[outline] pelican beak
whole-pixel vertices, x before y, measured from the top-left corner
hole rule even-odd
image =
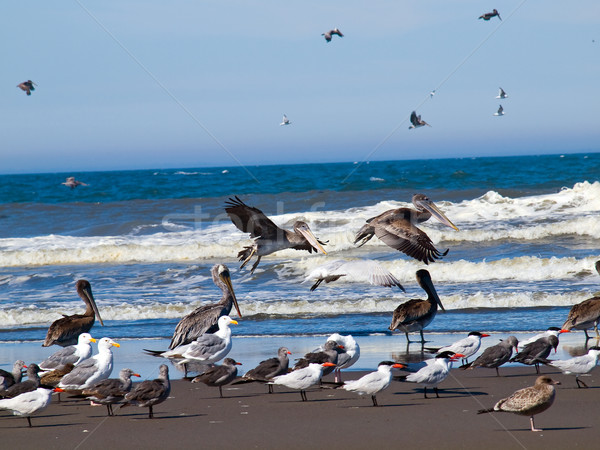
[[[427,202],[419,201],[419,205],[428,211],[439,221],[445,225],[459,231],[459,230],[445,215],[432,201]]]
[[[236,297],[234,291],[231,280],[230,275],[228,271],[225,271],[219,275],[221,279],[227,287],[232,296],[233,302],[233,304],[240,318],[242,317]]]
[[[119,348],[120,346],[121,345],[115,342],[112,342],[111,345],[116,347]]]
[[[305,229],[301,229],[299,230],[301,234],[305,237],[312,247],[316,249],[317,251],[322,253],[326,255],[327,253],[319,242],[318,240],[311,231],[311,230],[307,228]]]
[[[94,338],[90,338],[90,340],[92,343],[96,343],[98,341]]]
[[[231,320],[231,322],[229,323],[233,324],[238,325],[238,322],[235,320]]]
[[[93,309],[96,316],[100,322],[103,327],[105,325],[104,324],[99,312],[93,296],[92,292],[90,288],[87,288],[83,290],[83,291],[88,299]]]

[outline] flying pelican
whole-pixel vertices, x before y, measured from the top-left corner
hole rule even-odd
[[[47,408],[51,401],[51,396],[52,392],[60,392],[63,390],[59,388],[52,389],[45,387],[39,387],[32,391],[21,394],[13,398],[0,400],[0,409],[11,410],[14,415],[26,416],[30,428],[32,427],[31,420],[31,415],[39,412]]]
[[[559,340],[557,336],[551,335],[549,336],[543,337],[523,347],[521,351],[512,358],[511,357],[510,362],[517,362],[528,365],[534,365],[536,369],[536,373],[540,374],[539,364],[545,361],[553,347],[555,352],[559,344]]]
[[[541,376],[537,378],[534,386],[524,388],[517,391],[510,396],[497,402],[493,408],[479,410],[478,414],[494,412],[511,412],[515,414],[529,416],[530,418],[531,431],[538,432],[542,429],[536,429],[534,423],[534,415],[538,414],[546,410],[553,404],[555,397],[555,390],[554,385],[562,384],[546,376]]]
[[[125,395],[125,401],[120,408],[133,404],[142,407],[149,407],[149,414],[148,418],[154,418],[153,411],[153,406],[164,402],[169,396],[171,388],[167,365],[162,364],[159,369],[159,376],[157,379],[144,381],[136,385],[136,387],[132,391]]]
[[[61,184],[71,188],[72,189],[73,189],[80,185],[83,186],[87,186],[89,185],[85,183],[75,179],[75,177],[67,177],[65,181],[66,182],[61,183]]]
[[[497,16],[500,20],[502,20],[499,14],[499,12],[495,9],[494,8],[492,12],[485,13],[480,16],[479,15],[479,19],[484,19],[482,20],[488,21],[492,18]]]
[[[596,366],[600,355],[600,347],[594,346],[589,348],[587,354],[566,360],[555,360],[546,362],[546,364],[559,369],[565,374],[574,374],[578,389],[583,385],[583,387],[588,388],[587,384],[580,380],[579,377],[588,373]]]
[[[503,105],[499,105],[498,111],[493,114],[495,116],[503,116],[504,114],[504,110],[502,106]]]
[[[92,356],[92,349],[90,343],[97,341],[88,333],[81,333],[78,338],[78,343],[75,345],[65,347],[59,350],[38,365],[44,371],[50,371],[70,363],[76,366],[77,365],[84,360]]]
[[[176,327],[170,344],[168,349],[173,349],[181,345],[189,344],[205,333],[214,333],[219,329],[217,324],[219,317],[229,315],[233,305],[234,306],[240,318],[242,317],[232,285],[229,269],[225,265],[217,264],[212,267],[211,272],[214,284],[222,290],[222,296],[219,302],[198,307],[193,311],[180,320]]]
[[[303,282],[315,281],[309,290],[314,291],[322,282],[329,283],[344,277],[344,280],[367,282],[373,285],[387,287],[392,287],[396,286],[405,292],[405,290],[396,277],[379,263],[373,260],[363,260],[350,261],[340,260],[335,260],[321,265],[312,270],[306,277]]]
[[[410,124],[409,129],[418,128],[426,125],[430,127],[431,127],[431,125],[421,119],[421,115],[417,115],[416,111],[412,111],[410,118],[411,126]]]
[[[595,329],[597,339],[600,339],[600,334],[598,330],[598,325],[600,321],[600,296],[595,296],[597,297],[590,298],[572,306],[567,319],[561,328],[568,330],[584,330],[586,341],[590,339],[587,330],[591,328]],[[596,270],[600,275],[600,261],[597,261],[595,265]]]
[[[262,382],[267,382],[273,379],[274,377],[288,373],[290,351],[285,347],[280,347],[278,350],[278,356],[260,362],[258,366],[250,370],[243,375],[240,380],[235,381],[233,384],[246,383],[255,381]],[[273,384],[268,384],[269,393],[273,393]]]
[[[306,223],[301,221],[296,221],[293,226],[294,231],[284,230],[275,225],[261,210],[247,205],[237,197],[227,200],[225,210],[235,226],[242,231],[249,233],[251,237],[255,239],[254,244],[246,247],[238,253],[239,260],[243,262],[239,268],[243,268],[256,253],[257,259],[250,270],[252,274],[256,268],[262,257],[280,250],[291,248],[298,250],[307,250],[310,254],[314,251],[327,254],[321,245],[326,245],[315,237]]]
[[[209,386],[219,387],[220,397],[223,399],[222,386],[231,383],[237,376],[238,368],[237,370],[237,365],[242,365],[242,363],[238,362],[231,358],[225,358],[223,364],[213,366],[208,369],[202,374],[196,377],[192,381],[192,383],[197,383],[201,382]]]
[[[291,123],[287,116],[284,113],[283,116],[282,123],[280,123],[280,126],[290,125]]]
[[[404,368],[404,365],[390,361],[383,361],[379,363],[377,371],[371,372],[356,380],[347,381],[340,387],[347,391],[356,392],[360,395],[370,394],[373,402],[373,406],[378,406],[376,394],[388,387],[392,379],[391,368]]]
[[[458,229],[425,194],[415,194],[412,198],[412,202],[416,209],[406,208],[399,208],[386,211],[375,217],[368,219],[366,224],[360,229],[356,235],[354,243],[361,241],[359,246],[363,245],[375,235],[387,245],[392,248],[402,252],[411,257],[427,264],[441,258],[447,254],[448,250],[443,253],[437,250],[426,233],[419,229],[417,225],[429,219],[432,215],[442,223],[458,231]]]
[[[508,97],[508,95],[500,86],[498,96],[495,97],[498,99],[504,99]]]
[[[90,358],[83,361],[68,374],[64,376],[59,384],[59,387],[70,390],[80,390],[89,388],[93,386],[99,381],[109,378],[113,367],[113,354],[111,348],[112,346],[119,347],[121,346],[108,337],[103,337],[98,342],[98,353]]]
[[[477,367],[492,368],[496,369],[497,376],[499,376],[499,372],[498,367],[509,361],[512,355],[513,347],[518,353],[518,339],[514,336],[509,336],[506,340],[502,340],[499,344],[486,348],[481,355],[472,362],[458,367],[463,370],[477,368]]]
[[[30,80],[21,83],[17,85],[17,87],[24,91],[29,96],[31,95],[31,91],[34,91],[35,89],[36,84]]]
[[[422,344],[424,342],[423,329],[431,323],[437,312],[438,304],[444,312],[445,310],[432,282],[430,274],[427,270],[421,269],[416,272],[417,281],[423,290],[427,293],[428,297],[426,300],[412,299],[399,305],[394,311],[389,330],[393,331],[397,329],[404,331],[408,342],[411,342],[408,333],[419,330]]]
[[[107,416],[114,416],[112,405],[123,400],[126,394],[130,392],[132,387],[131,376],[141,377],[141,375],[128,368],[123,368],[119,374],[119,379],[105,379],[98,382],[91,387],[83,390],[82,394],[88,397],[92,404],[101,404],[107,406]]]
[[[329,42],[332,40],[332,36],[335,35],[339,35],[337,36],[342,37],[344,36],[338,28],[334,28],[333,30],[330,30],[322,34],[327,42]]]
[[[83,315],[79,314],[68,316],[63,314],[64,317],[53,322],[49,328],[44,342],[41,346],[46,347],[56,344],[64,347],[77,344],[79,334],[89,332],[95,321],[96,316],[102,325],[104,325],[96,305],[92,292],[90,283],[86,280],[78,280],[76,284],[77,293],[86,305],[86,310]]]

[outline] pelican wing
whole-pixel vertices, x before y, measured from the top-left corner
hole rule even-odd
[[[429,311],[430,307],[429,303],[424,300],[412,299],[400,305],[394,310],[391,329],[395,329],[400,325],[405,325],[419,319]]]
[[[260,209],[246,205],[239,197],[235,196],[235,198],[231,198],[227,201],[225,210],[233,223],[237,228],[244,232],[250,233],[252,238],[261,237],[269,239],[281,236],[284,231],[280,228],[263,213]]]
[[[416,127],[419,126],[420,118],[421,117],[417,115],[416,111],[411,112],[410,121],[412,124],[412,125]]]
[[[171,350],[181,345],[189,344],[202,335],[206,333],[214,333],[218,330],[217,322],[220,317],[229,313],[229,311],[224,312],[224,306],[219,304],[213,304],[200,307],[196,309],[191,313],[182,318],[176,327],[169,347]]]

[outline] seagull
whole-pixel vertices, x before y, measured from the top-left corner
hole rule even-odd
[[[436,90],[435,89],[431,91],[430,90],[429,96],[430,94],[430,98],[434,98],[432,97],[436,94]]]
[[[291,123],[287,116],[284,114],[283,116],[282,123],[280,123],[280,126],[288,125],[292,124]]]
[[[478,414],[494,412],[511,412],[515,414],[528,416],[530,417],[531,431],[536,432],[543,431],[540,429],[536,429],[534,423],[534,415],[538,414],[546,410],[553,404],[555,397],[555,390],[554,385],[562,384],[546,376],[541,376],[537,378],[534,386],[524,388],[517,391],[510,396],[501,400],[492,408],[479,410]]]
[[[314,283],[309,290],[314,291],[322,282],[329,283],[336,281],[343,277],[344,280],[360,282],[367,282],[374,286],[393,287],[397,287],[405,292],[405,290],[398,279],[392,273],[387,270],[377,261],[364,259],[347,261],[339,259],[331,261],[327,263],[320,265],[311,271],[306,277],[303,283],[314,281]]]
[[[322,34],[327,42],[330,42],[332,40],[332,36],[335,35],[339,35],[337,36],[342,37],[344,36],[338,28],[333,28],[335,29],[326,32]]]
[[[326,341],[334,341],[346,351],[338,353],[338,358],[334,372],[334,382],[339,383],[342,381],[341,376],[341,369],[345,369],[350,367],[360,358],[360,346],[351,335],[347,335],[343,336],[338,333],[333,333]]]
[[[258,366],[248,371],[238,380],[237,380],[231,384],[234,384],[246,383],[255,381],[262,382],[267,382],[271,380],[276,376],[282,375],[288,373],[290,351],[285,347],[279,347],[277,357],[273,357],[260,362]],[[273,384],[268,384],[269,393],[273,392]]]
[[[536,369],[536,373],[540,374],[539,364],[547,358],[553,347],[555,352],[559,343],[558,336],[550,335],[539,339],[534,342],[522,347],[522,350],[509,360],[512,362],[519,362],[528,365],[534,365]]]
[[[111,347],[120,347],[120,345],[108,337],[103,337],[98,342],[98,353],[90,358],[83,361],[68,374],[64,376],[59,384],[60,387],[66,390],[80,390],[89,388],[93,386],[99,381],[109,378],[113,367],[113,355]]]
[[[16,383],[11,386],[7,389],[0,392],[0,398],[13,398],[21,394],[34,391],[40,387],[40,379],[39,375],[40,369],[37,364],[30,364],[27,367],[27,380]]]
[[[322,370],[322,375],[327,375],[332,372],[339,362],[340,357],[345,351],[343,346],[332,340],[328,340],[324,345],[322,350],[318,349],[312,352],[307,353],[297,361],[294,367],[294,371],[307,367],[313,363],[321,364],[326,362],[334,364],[331,366],[327,366],[327,368]]]
[[[215,386],[219,388],[220,397],[223,399],[222,386],[231,383],[237,376],[238,368],[237,370],[237,365],[242,365],[242,363],[238,362],[231,358],[226,358],[221,366],[216,366],[211,367],[202,374],[196,377],[192,381],[192,383],[197,383],[201,382],[209,386]]]
[[[77,344],[65,347],[56,352],[39,364],[40,368],[44,371],[50,371],[56,369],[69,363],[73,364],[74,366],[91,357],[92,353],[91,342],[96,343],[96,340],[88,333],[83,333],[79,335]]]
[[[468,363],[468,358],[476,353],[479,349],[481,345],[481,339],[490,336],[489,334],[482,333],[475,331],[468,333],[467,338],[459,340],[447,346],[436,349],[426,349],[431,351],[432,350],[439,354],[445,351],[449,351],[465,355],[462,360],[463,364]]]
[[[123,368],[119,374],[119,379],[105,379],[98,382],[90,388],[83,390],[82,394],[88,397],[92,404],[99,404],[106,405],[107,407],[108,416],[114,416],[112,405],[123,400],[126,394],[130,392],[132,387],[131,376],[141,377],[141,375],[128,368]]]
[[[317,363],[311,363],[306,367],[293,371],[287,374],[274,377],[270,384],[281,385],[294,389],[300,390],[302,401],[307,401],[305,389],[316,384],[321,380],[324,368],[332,368],[336,365],[327,361],[321,364]]]
[[[371,395],[373,406],[378,406],[376,398],[376,394],[388,387],[392,379],[391,368],[404,368],[404,365],[390,361],[383,361],[379,363],[377,371],[369,373],[356,380],[346,381],[341,388],[351,392],[356,392],[360,395],[370,394]]]
[[[17,360],[13,365],[12,372],[8,372],[4,370],[0,369],[0,392],[8,388],[16,383],[20,383],[22,378],[23,368],[27,368],[23,360]]]
[[[499,90],[498,96],[495,97],[498,99],[504,99],[508,97],[508,96],[504,90],[500,87]]]
[[[428,124],[428,123],[421,119],[421,115],[417,115],[416,111],[411,112],[410,120],[412,125],[409,126],[409,129],[418,128],[426,125],[430,127],[432,126]]]
[[[36,84],[30,80],[21,83],[17,85],[17,87],[24,91],[29,96],[31,95],[31,91],[34,91],[37,84]]]
[[[520,345],[523,347],[538,340],[538,339],[552,335],[559,337],[559,335],[566,332],[570,332],[570,330],[562,329],[555,327],[550,327],[544,332],[536,335],[528,339],[520,341]]]
[[[425,361],[426,365],[414,373],[412,373],[407,376],[398,378],[401,379],[399,380],[417,383],[423,385],[424,391],[424,398],[428,398],[426,394],[427,387],[432,387],[436,393],[436,397],[439,398],[439,395],[437,386],[446,379],[450,372],[452,366],[452,362],[460,358],[464,358],[463,354],[446,351],[439,354],[434,358]]]
[[[149,414],[148,418],[154,418],[153,411],[153,406],[164,402],[169,396],[171,388],[167,365],[162,364],[159,369],[159,378],[152,380],[147,380],[140,383],[129,393],[125,395],[125,403],[122,404],[120,408],[133,404],[142,407],[149,407]]]
[[[89,185],[85,183],[75,179],[75,177],[67,177],[65,181],[66,182],[61,183],[61,184],[71,188],[72,189],[73,189],[80,185],[83,186],[87,186]]]
[[[476,367],[492,368],[496,369],[497,376],[499,376],[499,372],[498,367],[509,361],[512,355],[513,347],[518,353],[518,339],[514,336],[509,336],[506,340],[502,340],[499,344],[486,348],[481,355],[472,362],[461,366],[459,368],[464,370],[478,368]]]
[[[503,116],[504,114],[504,110],[502,106],[503,105],[499,105],[499,107],[496,113],[492,114],[495,116]]]
[[[23,393],[12,398],[0,400],[0,409],[11,410],[14,415],[26,416],[30,428],[32,427],[31,420],[31,415],[39,412],[47,408],[51,401],[51,396],[52,392],[60,392],[63,390],[59,388],[52,389],[45,387],[39,387],[35,390]]]
[[[578,387],[580,389],[582,384],[586,389],[589,386],[579,379],[579,376],[589,373],[597,364],[600,353],[600,347],[595,346],[589,348],[587,354],[566,360],[560,360],[548,361],[546,364],[559,369],[565,374],[571,374],[575,375],[575,379]]]
[[[480,16],[479,19],[484,19],[482,20],[488,21],[492,18],[497,16],[500,20],[502,20],[500,16],[498,11],[495,9],[494,8],[492,12],[485,13]]]

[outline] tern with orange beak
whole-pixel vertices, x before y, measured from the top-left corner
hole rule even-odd
[[[452,366],[452,362],[464,357],[463,354],[446,351],[436,355],[435,358],[425,361],[426,365],[416,372],[401,378],[401,380],[411,382],[418,383],[422,385],[424,389],[424,398],[428,398],[426,394],[427,390],[427,386],[433,388],[437,398],[439,398],[438,385],[446,379],[450,372]]]
[[[305,390],[310,387],[316,384],[320,381],[323,374],[323,370],[328,367],[334,368],[336,365],[330,362],[326,362],[321,364],[315,363],[311,363],[306,367],[295,370],[287,374],[274,377],[270,384],[276,385],[282,385],[294,389],[300,390],[302,401],[307,401],[306,393]]]
[[[390,361],[383,361],[379,363],[377,371],[369,373],[356,380],[346,381],[342,387],[345,391],[355,392],[361,395],[370,394],[374,406],[378,406],[376,395],[379,392],[387,388],[392,380],[392,374],[391,369],[396,368],[400,369],[405,367],[404,365]]]

